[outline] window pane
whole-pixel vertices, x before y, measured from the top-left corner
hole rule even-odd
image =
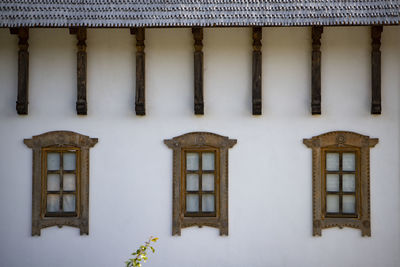
[[[189,212],[198,212],[199,210],[199,196],[195,194],[188,194],[186,197],[186,211]]]
[[[339,211],[339,196],[337,195],[327,195],[326,202],[326,208],[328,213],[338,213]]]
[[[199,154],[197,153],[187,153],[186,156],[186,169],[189,170],[198,170],[199,166]]]
[[[75,174],[64,174],[63,177],[63,190],[68,191],[75,191],[76,189],[76,183]]]
[[[329,191],[334,192],[338,192],[339,190],[339,175],[337,174],[327,174],[326,181],[326,190]]]
[[[57,174],[48,174],[47,177],[47,191],[59,191],[60,189],[60,176]]]
[[[202,156],[202,170],[214,170],[214,161],[215,163],[214,157],[215,159],[214,153],[203,153]]]
[[[343,191],[346,192],[355,192],[355,174],[344,174],[343,177]]]
[[[75,210],[75,195],[64,195],[63,198],[63,211],[66,212],[74,212]]]
[[[338,171],[339,169],[339,153],[326,153],[326,170],[331,171]]]
[[[353,153],[343,153],[343,159],[342,157],[343,165],[343,170],[346,171],[355,171],[355,154]]]
[[[60,199],[59,195],[48,195],[47,198],[47,212],[59,212]]]
[[[353,195],[344,195],[342,200],[343,208],[343,213],[347,213],[354,214],[355,212],[355,196]]]
[[[186,190],[189,191],[198,191],[199,189],[199,179],[198,174],[187,174],[186,179],[187,177],[186,184]]]
[[[60,154],[58,153],[48,153],[47,156],[47,170],[59,170],[60,168]]]
[[[203,174],[202,177],[202,190],[205,191],[214,191],[214,174]]]
[[[76,168],[76,153],[64,153],[63,156],[63,169],[66,170],[75,170]]]
[[[214,195],[210,194],[206,194],[202,196],[202,211],[205,212],[213,212],[215,211],[214,206]]]

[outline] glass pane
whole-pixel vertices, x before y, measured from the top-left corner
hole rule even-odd
[[[326,202],[326,208],[328,213],[338,213],[339,211],[339,196],[337,195],[327,195]]]
[[[343,153],[342,163],[343,165],[343,170],[346,171],[355,171],[355,154],[353,153]]]
[[[60,175],[56,174],[48,174],[47,177],[47,191],[59,191],[60,189]]]
[[[339,169],[339,153],[326,153],[326,170],[331,171],[338,171]]]
[[[189,170],[198,170],[199,166],[199,154],[197,153],[187,153],[186,156],[186,169]]]
[[[343,177],[343,191],[346,192],[355,192],[355,174],[344,174]]]
[[[66,170],[75,170],[76,168],[76,153],[64,153],[63,156],[63,169]]]
[[[202,196],[202,211],[205,212],[213,212],[215,211],[214,206],[214,195],[210,194],[207,194]]]
[[[214,191],[214,174],[203,174],[202,177],[202,190],[205,191]]]
[[[64,195],[63,198],[63,211],[66,212],[74,212],[75,210],[75,195]]]
[[[339,175],[337,174],[327,174],[326,185],[326,190],[332,192],[338,192],[339,190]]]
[[[198,174],[187,174],[186,186],[186,190],[189,191],[198,191],[199,189],[199,179]]]
[[[47,156],[47,170],[59,170],[60,168],[60,153],[48,153]]]
[[[47,212],[59,212],[60,199],[59,195],[48,195],[47,198]]]
[[[188,194],[186,197],[186,211],[189,212],[198,212],[199,210],[199,196],[195,194]]]
[[[214,157],[215,159],[214,153],[203,153],[202,156],[202,170],[214,170],[214,161],[215,163]]]
[[[76,189],[76,183],[75,174],[64,174],[63,177],[63,190],[68,191],[75,191]]]
[[[343,213],[347,213],[354,214],[355,212],[355,196],[353,195],[343,195],[342,201],[343,207]]]

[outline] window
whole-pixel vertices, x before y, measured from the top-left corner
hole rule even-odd
[[[76,171],[80,154],[79,148],[43,148],[43,156],[44,174],[42,177],[42,183],[44,188],[43,193],[44,197],[43,198],[44,205],[43,205],[42,214],[43,217],[56,217],[77,216],[79,206],[77,206],[77,185],[79,181],[78,171]]]
[[[323,150],[323,159],[322,163],[323,177],[322,181],[323,185],[323,191],[324,195],[323,199],[324,203],[322,207],[325,217],[352,217],[357,218],[359,213],[358,209],[359,195],[358,185],[360,184],[359,179],[359,169],[358,165],[359,157],[359,150],[351,149],[340,149],[332,150],[334,149]]]
[[[186,150],[184,158],[185,159],[184,174],[185,180],[184,178],[185,186],[183,201],[185,202],[184,208],[185,216],[190,217],[200,216],[209,217],[216,217],[216,188],[218,185],[218,175],[216,170],[219,169],[215,161],[216,150]]]
[[[369,186],[370,182],[369,171],[369,150],[378,143],[378,139],[351,132],[338,131],[327,133],[307,139],[302,140],[307,147],[312,148],[313,180],[313,235],[321,235],[321,230],[325,228],[334,227],[350,227],[360,229],[363,236],[371,236],[370,213],[370,197]]]
[[[97,138],[91,138],[77,133],[65,131],[54,131],[35,136],[31,139],[25,139],[24,142],[27,146],[33,149],[33,185],[32,208],[32,235],[39,235],[42,228],[53,226],[61,227],[66,225],[80,228],[80,234],[88,234],[88,211],[89,189],[89,148],[94,146],[98,142]]]
[[[200,227],[207,226],[219,228],[221,235],[228,235],[228,149],[234,146],[237,141],[226,137],[211,133],[203,132],[195,132],[179,136],[169,140],[164,141],[167,146],[173,150],[173,210],[172,235],[181,235],[181,228],[196,226]]]

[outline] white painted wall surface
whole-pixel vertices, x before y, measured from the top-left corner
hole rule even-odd
[[[205,87],[205,116],[193,116],[193,42],[190,29],[151,29],[146,31],[146,117],[139,117],[134,114],[135,42],[128,29],[88,29],[88,116],[77,116],[75,111],[76,91],[76,39],[65,29],[33,29],[30,33],[30,81],[29,116],[18,116],[15,110],[17,79],[17,37],[10,35],[7,28],[0,31],[0,267],[32,266],[37,267],[95,266],[100,267],[122,266],[130,253],[151,235],[158,236],[157,251],[144,266],[183,267],[223,266],[245,266],[348,267],[352,266],[393,267],[400,265],[400,149],[399,145],[400,105],[400,27],[385,27],[382,37],[382,97],[383,115],[370,116],[370,35],[368,27],[325,27],[322,43],[322,116],[310,116],[310,28],[263,28],[263,116],[251,116],[251,33],[249,28],[204,29]],[[321,237],[312,237],[311,150],[303,145],[302,140],[332,130],[348,130],[379,138],[379,144],[371,150],[371,204],[372,238],[362,237],[359,229],[324,229]],[[100,139],[90,153],[90,236],[79,236],[79,229],[66,227],[42,229],[40,237],[31,237],[31,207],[32,151],[23,144],[23,139],[52,130],[71,130]],[[172,191],[172,152],[162,141],[191,131],[210,131],[239,140],[229,154],[229,237],[220,237],[217,228],[183,228],[181,237],[171,235]]]

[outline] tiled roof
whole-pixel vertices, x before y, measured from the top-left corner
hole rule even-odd
[[[383,24],[400,24],[400,0],[0,0],[0,27],[20,27],[24,26],[37,27],[71,27],[76,26],[99,27],[174,27],[213,26],[269,26],[324,25],[360,25]]]

